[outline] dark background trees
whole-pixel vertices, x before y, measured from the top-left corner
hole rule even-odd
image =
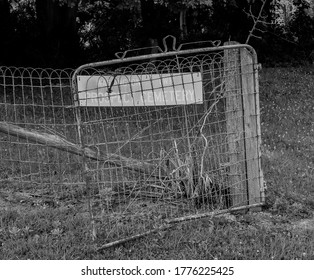
[[[66,66],[66,64],[73,65],[79,56],[79,39],[76,18],[77,18],[78,2],[77,0],[58,1],[56,0],[35,0],[36,24],[38,35],[38,48],[42,56],[42,58],[45,64],[53,66]]]
[[[175,35],[179,43],[190,41],[213,40],[245,42],[253,25],[253,15],[258,16],[263,0],[132,0],[109,0],[105,1],[87,0],[0,0],[0,32],[1,36],[0,53],[0,65],[7,65],[41,67],[74,67],[86,62],[110,59],[114,58],[114,53],[132,48],[153,47],[162,43],[162,38],[169,34]],[[263,16],[249,42],[255,47],[262,62],[272,65],[287,63],[291,64],[302,63],[310,61],[313,55],[314,43],[314,31],[313,10],[308,0],[292,0],[295,9],[288,21],[282,23],[278,20],[282,3],[280,1],[266,0],[266,4],[263,11]]]

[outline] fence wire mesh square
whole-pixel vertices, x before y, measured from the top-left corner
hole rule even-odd
[[[260,141],[258,87],[253,56],[246,48],[221,48],[213,50],[208,49],[193,53],[184,51],[129,59],[115,60],[79,68],[75,72],[68,70],[59,71],[26,69],[0,68],[0,178],[2,194],[9,189],[39,197],[37,203],[60,205],[76,201],[87,202],[93,224],[102,240],[113,241],[153,231],[167,224],[213,212],[262,202],[262,178],[259,149]]]

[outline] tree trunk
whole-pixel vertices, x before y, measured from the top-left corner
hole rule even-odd
[[[187,36],[188,33],[187,28],[186,16],[187,10],[185,9],[181,9],[180,12],[180,34],[181,40],[184,40]]]
[[[149,46],[150,47],[155,46],[153,45],[158,45],[158,41],[159,29],[158,25],[159,21],[156,9],[154,2],[154,0],[141,0],[141,13],[143,25],[143,34],[144,44]]]
[[[36,10],[38,23],[40,27],[41,37],[40,39],[45,60],[46,66],[57,67],[68,67],[73,66],[78,57],[79,44],[79,40],[77,32],[76,20],[76,16],[78,4],[78,0],[72,1],[68,1],[68,4],[61,5],[58,1],[52,0],[36,0]]]

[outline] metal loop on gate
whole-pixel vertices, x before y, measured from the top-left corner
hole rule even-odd
[[[165,53],[169,51],[174,51],[178,50],[176,48],[176,37],[172,35],[168,35],[164,37],[163,40],[164,51]],[[173,49],[169,50],[168,49],[167,40],[170,41],[167,39],[171,38],[172,40],[172,44],[171,48]]]

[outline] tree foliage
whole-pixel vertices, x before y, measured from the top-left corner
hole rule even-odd
[[[290,32],[298,43],[302,44],[305,47],[313,47],[314,39],[314,23],[313,18],[309,15],[307,11],[309,10],[310,6],[308,2],[304,0],[294,0],[294,3],[296,7],[296,11],[292,17],[292,19],[288,27]]]
[[[267,1],[262,15],[265,23],[258,27],[255,35],[262,38],[249,41],[257,50],[262,60],[267,61],[286,54],[298,52],[298,48],[304,52],[303,58],[313,50],[313,17],[307,12],[309,8],[306,0],[294,0],[296,11],[291,18],[290,22],[284,27],[274,23],[277,15],[278,1],[266,0],[132,0],[0,0],[0,31],[2,38],[0,46],[0,64],[48,67],[73,67],[83,63],[98,60],[112,59],[115,52],[133,48],[150,47],[152,53],[155,45],[161,45],[163,37],[170,34],[176,36],[179,42],[203,40],[230,40],[244,43],[253,24],[253,18],[247,14],[258,15],[262,2]]]

